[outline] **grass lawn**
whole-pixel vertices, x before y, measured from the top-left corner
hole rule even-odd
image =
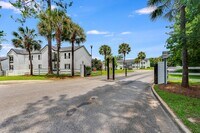
[[[177,83],[180,84],[182,79],[182,75],[170,74],[168,76],[168,81],[173,83]],[[200,75],[189,75],[189,83],[192,85],[200,85]]]
[[[154,67],[151,67],[147,68],[143,68],[145,69],[142,68],[138,70],[154,70]]]
[[[193,98],[178,94],[176,94],[162,90],[158,88],[158,85],[155,85],[155,89],[156,91],[160,96],[168,105],[174,112],[183,122],[192,132],[196,133],[200,133],[200,99],[196,98]],[[199,122],[197,123],[193,123],[188,120],[188,118],[195,118],[199,120]]]
[[[48,77],[41,75],[43,76],[0,76],[0,81],[14,80],[46,80],[47,78]]]
[[[18,76],[0,76],[0,81],[17,80],[44,80],[59,79],[63,79],[69,77],[71,77],[71,74],[61,74],[58,76],[55,74],[51,74],[53,75],[37,75],[31,76],[27,75],[26,77],[26,75]],[[80,75],[79,73],[75,73],[75,77],[76,77]]]
[[[96,76],[107,75],[107,71],[103,70],[104,71],[92,71],[91,77],[92,76]],[[124,73],[124,70],[120,69],[119,70],[115,70],[115,74],[119,74]],[[127,72],[135,72],[132,70],[127,70]],[[112,70],[110,70],[110,73],[112,73]]]

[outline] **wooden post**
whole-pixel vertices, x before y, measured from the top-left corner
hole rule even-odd
[[[114,56],[112,60],[112,64],[113,72],[112,70],[113,74],[113,80],[115,80],[115,61]]]
[[[108,81],[110,77],[109,74],[110,74],[109,71],[109,58],[107,58],[107,77]]]

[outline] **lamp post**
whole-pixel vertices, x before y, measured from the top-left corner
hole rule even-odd
[[[92,62],[92,51],[93,45],[90,45],[91,49],[91,69],[93,69]]]

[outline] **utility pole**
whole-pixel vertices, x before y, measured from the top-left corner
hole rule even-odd
[[[92,60],[92,51],[93,45],[90,45],[91,49],[91,68],[93,71]]]

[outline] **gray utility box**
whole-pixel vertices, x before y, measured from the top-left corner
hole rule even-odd
[[[158,62],[158,84],[167,84],[167,67],[166,63],[167,65],[166,61],[162,62]]]

